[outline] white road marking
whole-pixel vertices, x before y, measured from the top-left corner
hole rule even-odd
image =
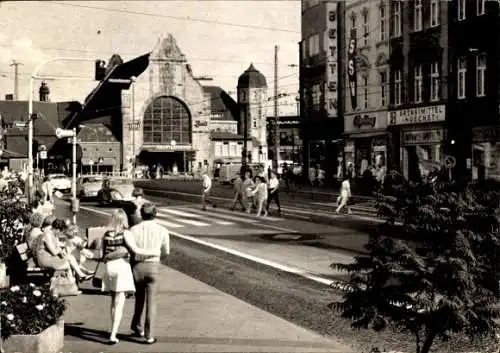
[[[235,222],[223,221],[215,221],[216,224],[223,225],[233,225],[234,223]]]
[[[184,225],[171,222],[159,217],[157,219],[159,223],[160,223],[168,228],[180,228],[184,227]]]
[[[187,212],[185,212],[178,210],[167,208],[158,208],[158,213],[169,214],[189,218],[201,218],[202,216],[198,214]]]
[[[269,266],[284,272],[295,274],[313,281],[319,283],[329,286],[334,286],[338,283],[343,283],[340,281],[334,281],[327,279],[321,277],[293,267],[281,264],[275,262],[251,255],[232,249],[222,246],[210,243],[200,239],[173,231],[169,231],[170,235],[183,239],[221,251],[255,262]],[[106,215],[110,215],[106,212],[84,206],[79,208]]]
[[[175,221],[187,224],[194,226],[199,227],[209,226],[211,224],[194,220],[184,219],[179,218]]]

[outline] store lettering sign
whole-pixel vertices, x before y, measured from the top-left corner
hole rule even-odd
[[[376,121],[376,116],[362,115],[356,115],[353,120],[353,125],[360,129],[363,126],[368,126],[372,128],[375,127]]]
[[[444,133],[443,129],[431,129],[427,130],[417,130],[415,131],[411,130],[407,131],[403,131],[403,136],[402,140],[404,145],[420,145],[440,143],[444,140]]]
[[[496,127],[492,126],[489,126],[485,127],[477,127],[472,129],[472,138],[473,142],[482,142],[493,141],[497,141],[498,137],[498,131]]]
[[[349,90],[351,98],[351,103],[352,109],[356,109],[357,105],[357,79],[356,60],[357,38],[357,32],[355,28],[351,29],[349,42],[348,47],[348,68],[347,68],[349,83]]]
[[[196,128],[200,127],[204,127],[208,126],[208,122],[206,121],[204,121],[196,120],[194,124],[195,129]]]
[[[191,144],[187,145],[181,145],[161,144],[157,144],[153,145],[145,145],[142,147],[146,150],[155,151],[188,151],[192,150],[192,146]]]
[[[325,47],[328,48],[327,53],[327,67],[325,87],[325,98],[326,110],[329,117],[334,117],[338,116],[338,68],[337,64],[338,56],[338,48],[337,41],[338,37],[337,28],[337,2],[327,2],[328,10],[327,30],[327,34],[325,37]]]
[[[420,124],[439,122],[445,121],[445,105],[438,105],[434,106],[420,107],[415,108],[403,109],[395,111],[388,112],[388,125]]]

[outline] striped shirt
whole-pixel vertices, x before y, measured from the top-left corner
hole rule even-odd
[[[124,236],[123,232],[116,233],[113,231],[107,231],[104,236],[103,239],[103,254],[104,256],[116,250],[121,246],[125,246]]]
[[[134,226],[130,229],[135,240],[137,247],[146,250],[161,250],[162,255],[168,255],[170,252],[170,240],[168,230],[153,220],[146,220]],[[135,255],[135,262],[160,262],[160,257],[147,257]]]

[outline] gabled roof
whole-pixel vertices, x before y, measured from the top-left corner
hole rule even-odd
[[[59,115],[57,103],[47,102],[37,102],[33,102],[33,112],[39,114],[40,117],[34,121],[34,130],[36,135],[55,135],[55,129],[59,127]],[[17,121],[22,122],[20,121],[28,122],[28,101],[0,101],[0,113],[2,116],[3,123],[8,125],[13,124]],[[23,134],[20,129],[16,127],[11,127],[8,132],[11,131],[17,135],[21,135]],[[27,129],[24,129],[24,133],[27,134]]]
[[[226,93],[221,87],[215,86],[203,86],[204,91],[210,95],[210,113],[215,116],[211,118],[214,120],[222,120],[235,121],[235,119],[238,115],[238,106],[236,102],[233,98]]]

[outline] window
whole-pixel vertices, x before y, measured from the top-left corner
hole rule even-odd
[[[229,156],[229,146],[228,142],[224,142],[222,146],[222,156]]]
[[[462,57],[458,59],[457,80],[457,98],[460,99],[464,99],[466,95],[466,82],[467,66],[466,57]]]
[[[230,146],[230,155],[233,156],[238,156],[237,151],[237,144],[235,143],[231,143]]]
[[[478,16],[486,14],[485,13],[485,1],[487,0],[476,0],[477,2],[477,14]]]
[[[387,94],[386,90],[387,80],[387,76],[386,71],[382,71],[381,73],[380,71],[379,82],[381,89],[381,106],[385,106],[387,103]]]
[[[421,31],[422,29],[422,24],[423,20],[422,15],[422,0],[415,0],[414,3],[414,30],[417,31]]]
[[[458,20],[465,20],[466,16],[466,1],[468,0],[458,0],[458,3],[457,8],[458,12],[457,17],[458,15]]]
[[[307,57],[307,47],[306,45],[307,43],[304,39],[301,43],[302,49],[302,59],[306,59]]]
[[[402,74],[401,70],[398,70],[394,71],[394,104],[399,106],[402,102]]]
[[[319,54],[320,51],[319,44],[320,41],[319,34],[316,34],[309,37],[309,56],[312,57]]]
[[[431,0],[430,15],[431,16],[430,23],[431,27],[435,27],[435,26],[439,25],[440,21],[439,14],[440,16],[440,12],[438,0]]]
[[[418,103],[422,102],[422,92],[423,80],[422,69],[422,65],[418,65],[414,67],[414,103]]]
[[[402,35],[401,14],[401,5],[400,1],[395,1],[393,4],[393,35],[394,37],[398,37]]]
[[[175,98],[162,96],[153,100],[145,110],[143,122],[143,139],[144,143],[153,143],[166,144],[170,145],[171,141],[175,141],[178,144],[191,144],[191,116],[189,111],[183,102]]]
[[[363,91],[363,95],[364,109],[368,109],[369,105],[368,90],[368,78],[366,77],[364,77],[363,82],[364,86]]]
[[[430,100],[432,101],[436,101],[440,99],[440,76],[439,63],[434,61],[431,65],[430,75],[431,79],[430,81],[431,86],[430,93]]]
[[[481,97],[485,96],[485,91],[486,87],[485,83],[486,77],[486,55],[484,54],[479,54],[476,58],[476,96]]]
[[[215,151],[216,149],[215,154],[217,156],[222,156],[222,142],[216,142],[215,145]]]
[[[384,4],[381,4],[379,9],[380,21],[380,41],[385,41],[387,36],[386,29],[387,18],[386,15],[386,9]]]
[[[354,29],[356,28],[356,16],[353,12],[351,15],[351,28]]]
[[[363,14],[363,41],[364,47],[368,47],[369,32],[368,15],[368,11],[365,11]]]
[[[321,90],[320,85],[318,84],[314,85],[313,84],[311,91],[312,105],[314,110],[319,110],[320,106]]]

